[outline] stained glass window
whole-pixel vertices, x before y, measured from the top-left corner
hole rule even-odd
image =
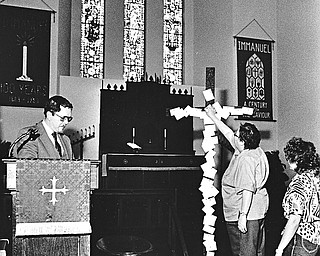
[[[264,65],[260,58],[255,54],[253,54],[248,60],[246,64],[246,99],[253,100],[265,100],[265,84],[264,69]]]
[[[104,49],[104,0],[82,0],[81,28],[81,45],[80,68],[80,73],[81,77],[103,78],[103,71]]]
[[[182,55],[183,57],[183,0],[164,0],[164,23],[163,58],[163,73],[164,79],[167,84],[181,85],[183,80],[182,74],[183,60]]]
[[[145,34],[145,0],[125,0],[124,3],[124,50],[123,65],[124,71],[123,75],[125,80],[141,81],[141,78],[144,77]]]

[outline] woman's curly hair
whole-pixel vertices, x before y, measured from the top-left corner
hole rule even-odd
[[[292,163],[296,163],[297,165],[296,171],[300,174],[304,172],[312,172],[316,175],[319,176],[320,170],[320,159],[315,147],[313,143],[308,141],[304,141],[302,138],[294,137],[288,141],[284,149],[285,157],[288,162]]]

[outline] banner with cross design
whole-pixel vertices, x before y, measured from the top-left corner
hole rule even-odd
[[[238,106],[254,108],[254,114],[250,116],[246,115],[240,117],[238,119],[262,121],[273,121],[272,98],[272,41],[257,39],[236,37],[237,57],[238,87]]]
[[[45,160],[17,160],[17,170],[16,221],[16,236],[37,235],[90,234],[91,230],[89,215],[90,177],[90,161]]]

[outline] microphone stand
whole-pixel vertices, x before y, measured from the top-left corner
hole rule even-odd
[[[39,131],[35,129],[29,129],[28,131],[22,134],[17,138],[12,143],[10,146],[8,154],[9,159],[10,158],[12,157],[12,153],[14,148],[19,141],[25,137],[29,135],[30,135],[30,139],[34,140],[37,136],[36,135],[40,136],[38,135],[40,134],[35,134]]]

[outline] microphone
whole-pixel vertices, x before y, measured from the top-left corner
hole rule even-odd
[[[38,129],[34,128],[30,128],[27,132],[27,134],[29,134],[31,140],[34,140],[41,135],[38,133]]]
[[[17,138],[15,140],[11,145],[9,149],[9,151],[8,155],[11,159],[12,155],[12,153],[15,146],[20,140],[28,136],[30,137],[25,141],[30,140],[34,140],[38,137],[40,136],[37,129],[35,128],[29,128],[26,132],[22,134]]]

